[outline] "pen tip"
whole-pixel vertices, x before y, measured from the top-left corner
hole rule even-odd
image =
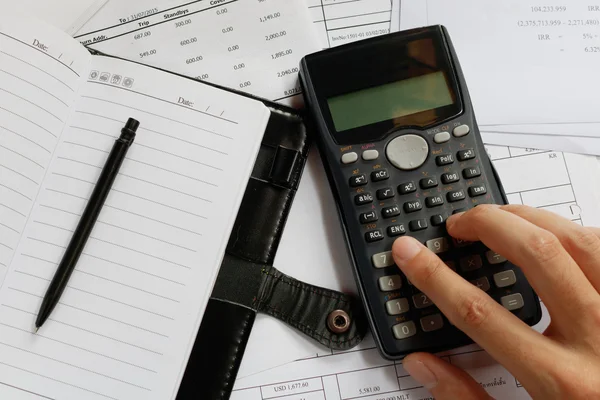
[[[33,333],[36,334],[37,334],[38,330],[39,332],[40,327],[35,327],[35,329]]]

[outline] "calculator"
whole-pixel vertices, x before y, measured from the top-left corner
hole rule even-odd
[[[404,234],[414,237],[439,256],[447,265],[531,326],[542,318],[539,300],[519,268],[480,243],[463,242],[449,237],[444,223],[450,215],[487,203],[507,204],[506,196],[482,142],[464,77],[447,31],[443,26],[432,26],[372,38],[311,54],[301,60],[300,78],[310,123],[317,136],[317,141],[351,255],[357,285],[367,313],[374,338],[382,355],[389,359],[398,359],[414,351],[436,352],[470,343],[470,339],[450,323],[427,296],[411,284],[394,263],[391,253],[393,241]]]

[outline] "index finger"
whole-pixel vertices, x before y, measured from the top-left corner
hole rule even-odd
[[[534,379],[533,374],[542,359],[553,353],[548,347],[555,346],[546,338],[532,329],[478,288],[465,280],[444,264],[438,257],[416,240],[410,237],[403,237],[395,241],[392,248],[392,253],[396,263],[411,282],[415,286],[425,293],[454,325],[465,333],[492,355],[495,359],[504,365],[521,380],[530,378]]]

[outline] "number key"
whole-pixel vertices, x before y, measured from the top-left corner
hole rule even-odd
[[[415,335],[417,331],[416,332],[416,327],[413,321],[409,321],[407,322],[401,323],[393,326],[392,330],[396,339],[401,340]]]
[[[442,238],[437,238],[426,241],[426,245],[430,250],[436,254],[442,253],[447,251],[450,249],[450,245],[448,239],[444,237],[440,237]]]
[[[372,256],[372,263],[375,268],[382,268],[394,265],[394,262],[391,251],[387,251],[385,252],[379,253]]]
[[[407,299],[405,298],[400,298],[402,299],[398,299],[387,301],[386,304],[386,308],[389,315],[398,315],[407,312],[409,309],[409,304]]]
[[[384,276],[378,279],[380,290],[384,292],[396,290],[400,289],[402,286],[402,280],[400,275],[391,275],[387,276]]]
[[[413,295],[412,299],[414,304],[417,309],[421,309],[429,307],[434,305],[434,304],[425,293],[419,293],[414,295]]]

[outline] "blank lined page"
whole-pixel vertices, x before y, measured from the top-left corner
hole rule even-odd
[[[38,24],[13,18],[9,21],[2,18],[0,22],[0,285],[11,260],[52,155],[69,113],[69,108],[74,101],[82,72],[90,61],[91,56],[64,33],[43,28]]]
[[[74,112],[68,121],[4,285],[0,292],[0,379],[20,388],[54,399],[166,399],[174,397],[206,304],[264,132],[269,113],[264,104],[206,86],[200,83],[124,61],[95,56]],[[129,116],[138,119],[141,125],[76,269],[61,300],[49,320],[36,335],[32,334],[33,323],[45,291],[77,223],[114,141]]]

